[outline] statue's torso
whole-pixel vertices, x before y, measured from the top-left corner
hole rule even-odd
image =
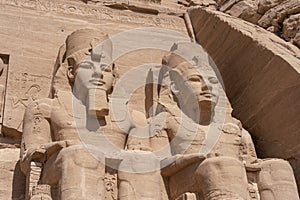
[[[52,103],[52,111],[50,121],[52,130],[52,137],[54,141],[72,140],[76,143],[85,142],[83,137],[87,134],[99,134],[105,136],[107,140],[111,142],[118,147],[123,149],[125,144],[126,134],[125,130],[122,130],[112,119],[110,114],[101,119],[97,119],[86,115],[86,110],[84,105],[80,104],[73,105],[74,107],[71,112],[70,106],[67,107],[65,102],[62,102],[55,98]]]

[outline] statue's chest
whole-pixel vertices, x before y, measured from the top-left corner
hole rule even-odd
[[[58,129],[75,128],[76,128],[76,122],[75,118],[64,109],[60,107],[61,108],[56,108],[52,111],[51,116],[51,120],[52,126],[54,126],[58,128]]]

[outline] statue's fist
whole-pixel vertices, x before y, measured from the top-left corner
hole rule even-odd
[[[31,161],[43,162],[45,158],[46,149],[34,147],[29,149],[26,152],[26,158]]]

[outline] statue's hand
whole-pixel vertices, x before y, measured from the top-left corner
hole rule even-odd
[[[65,140],[67,141],[59,141],[47,143],[43,145],[40,146],[42,147],[40,148],[45,149],[46,157],[48,158],[55,153],[61,150],[61,149],[66,147],[69,146],[73,145],[72,141],[71,141]]]
[[[262,169],[261,164],[260,162],[255,162],[249,163],[245,162],[244,164],[246,169],[246,171],[253,172],[261,171],[261,167]]]
[[[22,171],[26,173],[31,162],[34,162],[45,163],[50,156],[59,151],[63,148],[67,146],[68,142],[69,141],[60,141],[56,142],[52,142],[41,145],[38,147],[34,147],[27,149],[22,157],[21,161],[21,165]]]
[[[22,160],[34,161],[39,162],[45,162],[48,157],[49,157],[56,152],[67,146],[67,141],[60,141],[56,142],[52,142],[41,145],[38,147],[29,148],[25,153],[25,155]]]
[[[26,174],[28,173],[30,168],[31,162],[36,162],[41,163],[45,162],[45,157],[46,159],[45,153],[46,155],[46,150],[41,148],[35,147],[34,147],[26,150],[21,158],[20,162],[21,168],[22,171]]]
[[[27,160],[32,161],[43,162],[45,156],[46,150],[41,148],[33,147],[35,148],[31,148],[26,151],[26,154],[24,158]]]
[[[45,160],[45,153],[46,153],[45,149],[38,148],[36,147],[32,147],[34,148],[30,148],[25,151],[24,154],[21,159],[21,167],[22,171],[26,174],[28,171],[31,162],[38,162],[43,163]]]
[[[162,169],[161,172],[163,176],[170,176],[187,167],[197,162],[201,162],[206,159],[206,158],[207,157],[202,154],[194,153],[196,154],[188,154],[182,155],[178,154],[174,156],[169,157],[161,161],[161,165]]]

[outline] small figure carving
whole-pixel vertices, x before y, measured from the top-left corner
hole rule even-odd
[[[118,196],[117,182],[117,178],[115,174],[112,174],[106,173],[104,180],[106,192],[105,199],[110,200],[116,200]]]

